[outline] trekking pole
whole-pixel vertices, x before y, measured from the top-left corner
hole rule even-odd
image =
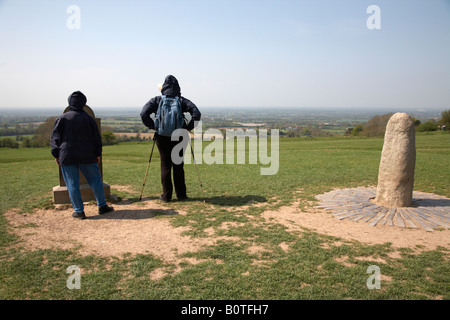
[[[193,159],[197,174],[200,185],[203,193],[207,192],[203,189],[202,181],[201,181],[198,169],[195,158],[193,149],[192,145],[190,141],[190,140],[189,138],[189,143],[191,148],[191,152]],[[204,202],[206,202],[205,199]]]
[[[151,161],[154,148],[156,139],[153,139],[153,143],[149,160],[147,167],[145,176],[141,192],[139,199],[139,201],[141,201],[145,185],[149,169]]]

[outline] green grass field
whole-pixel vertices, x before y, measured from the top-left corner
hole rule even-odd
[[[170,273],[158,280],[151,280],[149,275],[154,269],[174,267],[151,254],[104,258],[95,255],[83,256],[76,251],[60,250],[46,250],[28,251],[22,248],[20,241],[13,233],[3,214],[14,207],[31,215],[36,208],[52,208],[52,187],[58,184],[58,171],[48,149],[0,149],[0,291],[0,299],[271,299],[450,299],[450,269],[448,248],[443,247],[430,251],[403,248],[395,258],[389,254],[396,250],[388,243],[381,245],[368,245],[323,235],[307,230],[296,233],[279,224],[265,222],[260,217],[264,209],[289,205],[298,200],[302,209],[311,206],[315,195],[337,188],[376,185],[383,139],[349,138],[340,137],[314,139],[280,138],[280,162],[278,174],[271,176],[260,176],[260,165],[199,165],[199,171],[206,193],[202,193],[193,164],[186,165],[186,182],[191,202],[171,202],[168,207],[188,211],[187,215],[163,216],[156,219],[169,219],[174,227],[189,226],[189,237],[205,237],[208,228],[237,240],[225,240],[186,255],[204,261],[198,264],[185,264],[180,272]],[[128,186],[128,191],[111,190],[121,199],[138,200],[151,148],[151,143],[135,142],[104,147],[103,159],[104,181],[111,185]],[[438,133],[418,134],[416,139],[417,157],[415,179],[415,190],[450,197],[450,134]],[[161,192],[159,172],[159,153],[155,151],[143,196],[157,197]],[[383,281],[381,290],[369,290],[366,285],[367,266],[377,264],[389,281]],[[67,275],[66,268],[70,265],[78,265],[90,271],[82,275],[81,290],[69,290],[66,286]],[[223,230],[219,228],[224,222],[241,222],[240,227]],[[264,247],[263,253],[250,254],[247,249],[254,244]],[[244,207],[251,203],[262,204],[231,212],[227,207]],[[279,245],[284,242],[289,244],[290,250],[284,252]],[[344,256],[348,258],[349,266],[338,262]],[[339,246],[332,245],[340,239],[343,244]]]

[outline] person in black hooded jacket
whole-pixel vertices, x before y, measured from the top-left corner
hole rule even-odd
[[[70,95],[68,99],[69,105],[69,110],[65,113],[57,118],[55,122],[50,141],[51,149],[51,153],[60,167],[64,179],[68,190],[70,199],[74,210],[73,217],[81,219],[85,219],[84,207],[79,186],[79,171],[81,171],[94,193],[99,207],[99,214],[103,214],[114,210],[106,204],[101,173],[98,166],[102,152],[102,143],[100,133],[97,125],[94,119],[88,114],[83,109],[86,104],[87,100],[86,96],[80,91],[76,91]]]
[[[169,202],[172,198],[173,188],[171,176],[171,172],[173,167],[173,177],[175,190],[178,200],[182,201],[187,199],[183,162],[180,164],[174,164],[171,158],[172,149],[180,142],[176,141],[171,141],[171,137],[162,136],[155,133],[154,138],[160,153],[161,169],[161,181],[163,189],[163,193],[159,198],[165,202]],[[161,94],[170,97],[180,97],[182,112],[191,114],[191,120],[182,127],[190,132],[201,118],[201,114],[195,104],[181,95],[181,90],[177,79],[172,75],[167,75],[161,89]],[[150,129],[155,129],[155,125],[153,120],[149,115],[156,114],[162,97],[157,95],[145,104],[140,114],[143,124]]]

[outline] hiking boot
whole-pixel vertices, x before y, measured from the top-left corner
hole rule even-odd
[[[86,218],[84,211],[80,213],[74,212],[72,215],[73,217],[81,220],[87,219]]]
[[[104,206],[100,207],[99,206],[98,212],[100,215],[104,214],[108,212],[114,211],[114,208],[107,205]]]
[[[160,195],[159,199],[164,202],[167,203],[171,202],[169,201],[171,200],[168,200],[164,198],[163,199],[163,195]]]

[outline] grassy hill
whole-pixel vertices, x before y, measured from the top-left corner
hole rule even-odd
[[[239,221],[242,227],[227,230],[226,235],[236,240],[225,240],[189,255],[205,262],[184,265],[181,272],[174,272],[156,280],[151,280],[147,274],[158,268],[172,266],[150,254],[129,255],[121,258],[102,258],[94,255],[84,256],[69,250],[45,250],[29,251],[22,248],[19,239],[11,233],[11,228],[2,214],[14,208],[23,213],[32,214],[35,208],[52,210],[51,193],[52,187],[58,184],[58,169],[47,148],[33,149],[0,149],[0,248],[0,299],[446,299],[450,299],[448,248],[417,252],[405,247],[395,259],[388,255],[394,250],[389,243],[382,245],[364,245],[355,241],[344,241],[340,247],[329,245],[339,240],[306,230],[300,233],[290,231],[285,227],[262,219],[261,214],[266,208],[274,209],[297,202],[301,209],[314,206],[315,195],[337,188],[376,185],[383,139],[339,137],[310,139],[302,138],[280,138],[279,172],[272,176],[260,176],[260,165],[213,165],[201,164],[198,168],[206,193],[202,193],[193,164],[185,166],[188,195],[192,200],[184,203],[174,202],[167,207],[185,210],[189,214],[160,218],[169,219],[174,228],[186,225],[190,228],[186,235],[192,237],[208,237],[206,230],[213,230],[218,234],[226,234],[219,229],[223,224]],[[112,186],[112,193],[119,195],[119,200],[138,201],[151,147],[149,142],[133,142],[104,147],[103,161],[104,181]],[[416,139],[417,157],[414,189],[450,197],[450,134],[438,132],[429,134],[418,134]],[[360,256],[382,258],[384,262],[378,262],[389,281],[384,283],[382,290],[368,290],[365,284],[368,277],[366,268],[375,262],[353,259]],[[156,198],[161,192],[159,165],[159,154],[155,151],[143,196]],[[67,290],[66,285],[68,261],[91,271],[83,276],[82,290]],[[270,261],[270,266],[255,263],[255,254],[248,253],[248,248],[255,243],[267,249],[258,259]],[[349,266],[336,262],[342,256],[348,257],[351,262]],[[289,243],[291,249],[286,252],[278,248],[281,243]],[[225,210],[231,207],[237,210]]]

